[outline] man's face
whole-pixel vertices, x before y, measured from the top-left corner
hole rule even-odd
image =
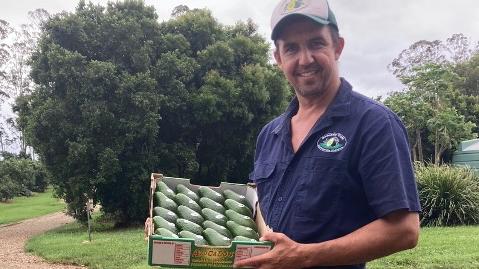
[[[337,90],[334,88],[339,86],[339,78],[337,65],[337,61],[344,45],[344,41],[341,37],[338,44],[334,44],[331,35],[329,27],[319,25],[306,18],[294,21],[284,28],[280,36],[276,42],[277,48],[274,55],[278,65],[294,88],[297,94],[306,97],[322,96],[325,92]]]

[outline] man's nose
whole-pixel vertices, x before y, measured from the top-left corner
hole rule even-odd
[[[299,55],[299,64],[302,65],[308,65],[314,61],[312,55],[312,53],[307,49],[302,49]]]

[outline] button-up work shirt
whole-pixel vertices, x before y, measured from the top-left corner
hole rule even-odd
[[[320,242],[337,238],[350,233],[363,226],[396,210],[420,211],[418,195],[409,150],[406,130],[398,117],[386,107],[352,90],[351,84],[341,78],[341,85],[337,94],[322,117],[316,123],[295,154],[291,142],[291,119],[298,111],[298,100],[294,99],[285,113],[273,120],[263,128],[258,137],[253,171],[250,175],[250,180],[256,183],[260,207],[266,222],[274,231],[283,233],[298,242],[305,243]],[[364,268],[364,264],[359,265],[334,268]]]

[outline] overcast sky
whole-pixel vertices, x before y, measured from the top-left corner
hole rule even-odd
[[[353,85],[356,90],[368,96],[373,97],[384,95],[392,90],[399,90],[403,87],[387,69],[387,65],[404,49],[418,40],[444,40],[455,33],[462,33],[477,42],[479,33],[479,0],[457,0],[453,1],[441,0],[329,0],[330,5],[337,18],[341,35],[345,38],[346,44],[340,62],[341,75],[348,79]],[[208,8],[219,21],[224,24],[233,24],[239,20],[243,21],[250,18],[258,24],[260,33],[268,39],[270,34],[270,17],[273,9],[278,0],[145,0],[146,4],[154,6],[161,21],[168,20],[173,7],[183,4],[193,8]],[[16,26],[27,21],[27,11],[42,7],[52,14],[63,10],[72,12],[78,1],[54,0],[44,0],[40,1],[30,0],[0,0],[0,18]],[[105,0],[94,0],[90,2],[105,4]]]

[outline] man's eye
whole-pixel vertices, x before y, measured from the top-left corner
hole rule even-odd
[[[314,42],[311,43],[312,47],[316,48],[320,48],[325,46],[326,45],[322,42],[318,41]]]
[[[283,50],[287,53],[291,53],[295,51],[296,49],[294,47],[290,46],[288,47],[287,47]]]

